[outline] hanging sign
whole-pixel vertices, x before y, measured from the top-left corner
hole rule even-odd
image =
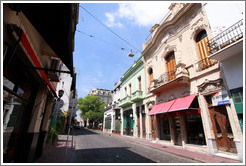
[[[212,105],[214,106],[225,105],[230,104],[229,98],[227,93],[224,89],[223,91],[221,91],[211,95]]]

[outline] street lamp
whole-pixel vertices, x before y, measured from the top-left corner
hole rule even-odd
[[[128,56],[131,57],[135,56],[134,55],[132,52],[132,48]]]

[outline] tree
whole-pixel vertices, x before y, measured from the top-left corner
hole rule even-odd
[[[81,112],[80,114],[81,118],[86,120],[89,119],[89,123],[95,123],[95,126],[103,121],[104,106],[106,105],[105,103],[101,104],[100,99],[100,97],[96,96],[91,96],[89,95],[84,98],[79,98],[78,101],[78,108]]]

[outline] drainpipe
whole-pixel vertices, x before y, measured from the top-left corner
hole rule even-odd
[[[18,39],[14,45],[13,50],[12,48],[12,52],[9,58],[4,64],[4,68],[3,72],[4,71],[3,73],[5,73],[7,68],[11,61],[18,47],[20,40],[21,42],[22,33],[23,35],[23,31],[20,27],[16,27],[18,26],[14,24],[7,24],[7,28],[10,33],[14,33],[15,31],[16,35],[17,33]],[[6,56],[5,59],[7,58]]]

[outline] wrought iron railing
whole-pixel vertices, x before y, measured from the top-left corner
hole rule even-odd
[[[210,48],[210,53],[212,54],[225,47],[229,45],[242,38],[243,36],[243,20],[241,20],[236,23],[219,34],[213,38],[208,41],[208,45]]]
[[[215,60],[207,58],[205,58],[201,60],[196,63],[196,67],[197,71],[200,71],[208,68],[214,65],[216,62]]]

